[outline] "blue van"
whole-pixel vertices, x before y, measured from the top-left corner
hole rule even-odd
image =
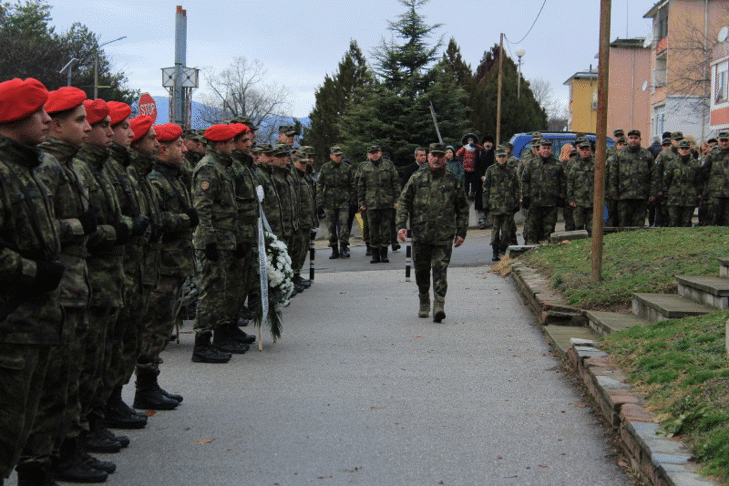
[[[547,139],[552,141],[552,152],[555,157],[559,156],[562,146],[569,143],[574,146],[576,138],[576,132],[556,132],[542,131],[542,138]],[[509,141],[514,147],[513,152],[516,157],[520,159],[531,150],[531,143],[534,131],[525,133],[516,133]],[[596,138],[594,133],[585,134],[589,140],[594,142]],[[608,148],[614,146],[614,140],[608,136],[607,141]]]

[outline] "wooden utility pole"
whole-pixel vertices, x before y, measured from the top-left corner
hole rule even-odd
[[[608,98],[610,26],[611,18],[611,0],[601,0],[599,59],[598,84],[598,112],[596,136],[596,156],[594,172],[594,190],[592,228],[592,257],[591,282],[595,283],[601,280],[603,244],[603,221],[605,194],[605,167],[607,143],[607,122]]]
[[[499,147],[500,143],[501,117],[502,86],[502,78],[503,56],[503,41],[504,35],[502,32],[500,35],[499,62],[498,80],[497,101],[497,115],[496,126],[495,147]]]

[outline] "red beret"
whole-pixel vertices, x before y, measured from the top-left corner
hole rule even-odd
[[[86,109],[87,118],[87,122],[91,125],[98,123],[105,119],[109,114],[109,109],[105,101],[98,98],[94,100],[85,100],[84,105]]]
[[[6,123],[24,119],[41,109],[48,99],[48,91],[42,83],[36,79],[30,78],[23,80],[16,78],[0,83],[0,123]]]
[[[236,130],[232,126],[224,124],[217,124],[211,126],[204,132],[204,136],[208,141],[215,142],[223,142],[232,139],[236,136]]]
[[[229,125],[235,130],[234,138],[241,134],[246,132],[250,132],[250,128],[244,124],[238,123],[233,123]]]
[[[109,108],[109,116],[111,117],[111,121],[110,125],[112,126],[116,125],[121,122],[128,117],[129,117],[132,111],[131,107],[127,104],[122,102],[114,101],[108,101],[107,104]]]
[[[182,128],[177,125],[173,123],[168,123],[166,124],[158,125],[154,127],[157,136],[157,140],[162,143],[167,143],[172,142],[181,137],[183,133]]]
[[[140,115],[130,120],[130,126],[133,131],[134,135],[132,142],[135,142],[139,140],[147,134],[152,126],[153,122],[152,118],[148,116],[144,115]]]
[[[85,92],[79,88],[66,86],[68,87],[62,87],[57,90],[50,92],[46,104],[46,113],[51,114],[61,112],[73,109],[81,105],[87,98],[87,96]]]

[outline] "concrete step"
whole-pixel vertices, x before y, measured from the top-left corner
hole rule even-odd
[[[510,245],[507,249],[506,253],[509,257],[514,258],[530,250],[538,247],[538,245]]]
[[[678,284],[678,293],[683,297],[719,310],[724,310],[729,309],[729,278],[710,277],[702,276],[690,276],[682,275],[675,277]]]
[[[677,294],[658,294],[634,293],[632,304],[633,314],[650,322],[656,322],[667,319],[676,319],[688,316],[701,315],[715,312],[716,309],[692,301]]]
[[[644,325],[649,324],[649,322],[633,314],[628,314],[598,311],[585,311],[589,323],[589,327],[601,335],[605,336],[611,333],[632,327],[636,325]]]
[[[559,231],[551,233],[549,239],[550,243],[557,244],[563,241],[570,241],[588,238],[588,234],[586,230],[576,230],[574,231]]]
[[[562,355],[566,356],[571,344],[571,338],[594,340],[600,337],[598,333],[588,327],[567,326],[550,324],[543,328],[548,338],[559,351]]]
[[[718,258],[718,260],[720,267],[720,277],[725,278],[729,278],[729,258]]]

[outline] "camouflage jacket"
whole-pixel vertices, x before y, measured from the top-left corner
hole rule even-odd
[[[331,160],[322,166],[319,176],[318,185],[319,198],[318,202],[325,208],[333,210],[344,209],[348,208],[350,204],[356,204],[354,174],[354,169],[348,164],[343,163],[335,164]]]
[[[257,195],[257,187],[259,183],[255,170],[251,156],[237,150],[232,153],[233,162],[231,166],[234,178],[236,200],[238,213],[237,220],[237,241],[253,244],[257,243],[257,221],[260,214],[259,205]]]
[[[710,152],[706,157],[702,169],[702,173],[704,180],[704,198],[729,198],[729,149],[723,150],[718,147]]]
[[[260,165],[257,169],[258,180],[264,190],[264,199],[262,205],[265,216],[273,233],[279,238],[283,238],[282,227],[281,203],[272,178],[272,167]]]
[[[87,261],[91,291],[90,306],[107,307],[122,307],[124,303],[122,292],[124,275],[122,258],[123,254],[123,245],[118,245],[116,230],[111,225],[115,223],[124,223],[131,232],[131,221],[127,218],[123,218],[114,186],[103,169],[109,157],[109,150],[87,143],[77,154],[73,162],[77,169],[89,183],[89,203],[97,212],[99,222],[95,233],[89,236],[87,247],[88,251]]]
[[[397,230],[405,228],[410,217],[413,241],[435,245],[452,245],[455,236],[465,237],[467,232],[469,212],[468,203],[464,189],[456,175],[446,169],[435,171],[429,167],[414,173],[406,184],[399,198],[396,216]]]
[[[632,151],[629,147],[617,152],[610,171],[609,194],[616,197],[620,200],[648,200],[649,196],[655,195],[650,191],[657,186],[655,182],[654,160],[652,154],[642,147]]]
[[[666,198],[666,205],[685,206],[694,206],[698,204],[698,198],[702,189],[700,169],[698,162],[690,154],[685,157],[680,156],[668,162],[662,178],[663,182],[663,192]]]
[[[195,249],[202,250],[210,243],[217,243],[218,250],[234,250],[236,246],[236,229],[237,209],[233,176],[230,168],[232,163],[232,158],[209,148],[206,156],[199,162],[193,174],[193,205],[197,211],[200,221],[193,235],[193,245]]]
[[[658,196],[659,195],[665,195],[665,185],[663,179],[665,171],[668,166],[671,162],[679,159],[678,153],[671,148],[667,150],[660,152],[656,158],[654,164],[654,175],[652,183],[651,194]]]
[[[56,228],[53,202],[47,189],[33,171],[40,163],[40,151],[0,136],[0,343],[54,345],[60,342],[63,323],[59,289],[41,294],[30,292],[28,287],[34,280],[37,270],[36,261],[58,261],[60,257],[60,241]]]
[[[160,274],[166,276],[172,276],[184,278],[193,275],[194,271],[192,240],[193,230],[190,218],[184,211],[192,207],[192,198],[189,190],[182,180],[185,168],[172,166],[157,160],[153,170],[147,175],[158,201],[164,233],[161,241]]]
[[[359,178],[357,182],[358,204],[368,209],[380,209],[393,208],[400,194],[400,186],[398,173],[393,163],[387,160],[381,159],[375,163],[370,160],[362,163],[359,168]]]
[[[192,177],[194,170],[201,159],[203,159],[201,155],[191,151],[185,152],[185,160],[183,170],[182,168],[181,181],[191,190],[192,182]]]
[[[488,211],[490,214],[501,215],[506,214],[511,215],[519,207],[520,193],[520,184],[517,172],[517,167],[506,162],[503,166],[497,163],[488,168],[484,177],[482,199],[484,211]]]
[[[567,201],[570,203],[575,203],[577,207],[594,207],[594,177],[595,161],[592,155],[590,158],[586,160],[579,157],[571,164],[566,175],[567,179]]]
[[[79,148],[59,140],[50,138],[38,147],[44,152],[42,164],[34,170],[36,174],[50,192],[54,204],[57,229],[61,243],[61,253],[60,260],[66,268],[60,284],[60,301],[62,306],[84,308],[88,306],[90,295],[86,257],[86,237],[78,217],[89,210],[89,191],[88,184],[73,166],[72,160]]]
[[[137,182],[143,196],[144,204],[147,211],[146,215],[150,218],[152,225],[159,225],[164,233],[170,230],[174,231],[175,215],[163,214],[160,208],[160,203],[150,181],[147,176],[152,171],[156,159],[133,150],[130,152],[131,164],[127,167],[127,171],[131,178]],[[143,285],[151,287],[156,287],[159,281],[161,254],[161,238],[157,241],[148,240],[144,250]],[[151,234],[151,229],[147,231]]]
[[[530,198],[530,205],[535,206],[547,207],[554,206],[560,206],[565,198],[566,186],[566,180],[561,163],[554,156],[547,159],[541,157],[532,159],[524,168],[522,179],[522,198]]]
[[[291,171],[295,189],[297,193],[299,201],[299,231],[304,231],[308,232],[313,228],[318,227],[319,221],[318,221],[316,200],[315,199],[313,182],[310,176],[305,172],[299,171],[295,166]]]
[[[288,169],[273,167],[272,169],[271,176],[274,186],[279,197],[281,210],[281,228],[283,237],[287,237],[291,236],[298,230],[299,222],[300,203],[298,194],[295,188],[294,181]]]

